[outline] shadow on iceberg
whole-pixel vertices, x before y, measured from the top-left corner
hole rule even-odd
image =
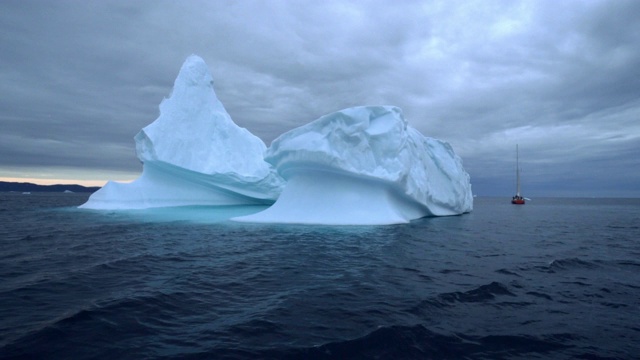
[[[109,181],[106,185],[92,195],[86,203],[79,208],[101,210],[134,209],[142,209],[162,207],[173,207],[195,205],[214,205],[219,206],[242,205],[269,205],[273,203],[276,195],[261,191],[270,185],[258,181],[252,184],[246,184],[244,179],[234,174],[205,174],[196,172],[162,162],[144,162],[142,176],[130,183],[122,183]]]

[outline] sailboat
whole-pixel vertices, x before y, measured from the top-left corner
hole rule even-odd
[[[511,203],[514,204],[520,205],[524,205],[525,203],[525,198],[521,196],[520,191],[520,175],[519,160],[518,145],[516,145],[516,195],[512,197]]]

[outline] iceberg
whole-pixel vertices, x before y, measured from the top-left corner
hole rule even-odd
[[[400,109],[393,106],[365,106],[350,108],[326,115],[308,124],[292,130],[275,139],[265,154],[265,160],[274,166],[287,183],[276,202],[264,211],[231,219],[240,222],[346,225],[378,225],[404,223],[427,216],[440,216],[457,215],[472,211],[473,201],[469,174],[463,169],[462,162],[448,143],[424,136],[417,130],[409,126]]]
[[[202,58],[192,55],[185,60],[176,79],[170,97],[163,100],[159,106],[160,114],[156,120],[141,130],[135,137],[137,158],[144,164],[141,176],[131,183],[108,182],[79,207],[90,209],[136,209],[196,205],[256,205],[272,204],[278,197],[284,185],[284,181],[270,164],[264,161],[266,146],[262,140],[234,123],[215,93],[211,73]]]
[[[198,205],[217,206],[272,205],[264,211],[243,216],[236,212],[232,220],[241,222],[343,225],[375,225],[404,223],[427,216],[442,216],[457,215],[472,211],[473,203],[470,180],[462,165],[462,161],[448,143],[424,136],[409,125],[399,108],[392,106],[366,106],[350,108],[326,115],[312,122],[281,135],[267,148],[262,140],[235,124],[215,94],[212,77],[205,63],[200,57],[193,55],[186,59],[175,81],[171,95],[160,103],[160,116],[135,136],[136,153],[143,166],[142,176],[130,183],[109,182],[91,196],[80,208],[113,210],[140,209]]]

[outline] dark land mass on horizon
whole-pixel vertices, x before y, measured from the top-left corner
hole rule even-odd
[[[71,184],[42,185],[25,182],[8,182],[0,181],[0,192],[9,192],[13,191],[18,192],[62,192],[67,191],[85,193],[92,193],[101,188],[99,187],[86,187],[81,185]]]

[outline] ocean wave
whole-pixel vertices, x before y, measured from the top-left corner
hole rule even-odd
[[[548,266],[548,270],[560,270],[583,269],[592,269],[600,267],[596,262],[583,260],[578,258],[568,258],[566,259],[559,259],[551,261]]]
[[[517,295],[511,292],[504,284],[497,282],[493,282],[464,292],[451,292],[438,294],[434,297],[422,301],[417,305],[409,308],[408,312],[416,315],[423,316],[427,314],[432,310],[440,310],[448,308],[457,304],[471,304],[475,303],[480,304],[489,303],[493,303],[497,296],[503,296],[516,297]],[[501,302],[496,305],[516,306],[520,306],[524,303],[505,302]]]
[[[505,285],[499,282],[491,282],[490,284],[482,285],[477,288],[464,292],[458,292],[446,293],[438,295],[438,299],[442,302],[447,303],[461,302],[462,303],[484,302],[495,299],[497,295],[517,296],[509,291]]]
[[[555,351],[570,348],[575,336],[567,334],[552,334],[540,336],[514,335],[497,335],[481,336],[456,333],[450,334],[443,334],[433,331],[423,325],[419,324],[411,326],[383,326],[359,338],[332,342],[317,346],[296,348],[296,347],[260,350],[229,348],[218,348],[179,357],[184,359],[199,358],[234,359],[283,359],[287,360],[304,359],[309,360],[356,359],[459,359],[472,358],[503,359],[521,356],[544,357],[551,354]]]
[[[180,292],[174,293],[156,292],[142,296],[117,298],[95,302],[90,306],[73,309],[12,340],[1,349],[9,357],[33,356],[32,349],[38,349],[38,357],[49,358],[56,358],[56,351],[66,352],[66,357],[81,358],[87,355],[94,357],[99,354],[92,354],[91,347],[106,349],[117,350],[131,337],[157,336],[174,327],[185,327],[185,318],[199,313],[195,308],[204,309],[210,305],[199,301],[189,294]],[[75,344],[74,349],[60,349],[65,344]],[[41,344],[48,344],[44,348]]]
[[[517,273],[506,269],[501,269],[494,271],[497,273],[508,275],[517,276],[517,277],[521,277],[522,276]]]

